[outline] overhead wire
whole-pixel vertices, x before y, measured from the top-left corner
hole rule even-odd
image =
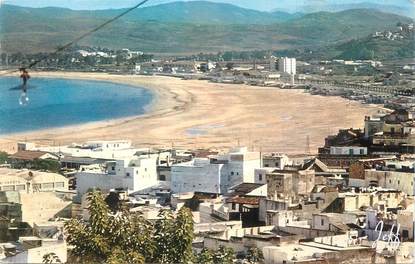
[[[70,42],[62,46],[57,48],[54,52],[50,53],[47,54],[39,59],[36,60],[29,64],[30,65],[20,67],[20,68],[29,69],[33,67],[39,63],[45,60],[50,57],[55,55],[65,50],[81,40],[98,31],[108,25],[119,19],[132,11],[140,7],[146,3],[150,1],[151,0],[143,0],[136,5],[128,9],[116,16],[110,19],[91,30],[81,35]],[[2,73],[0,75],[5,75],[16,72],[20,71],[20,69],[16,69],[12,70],[9,70]]]

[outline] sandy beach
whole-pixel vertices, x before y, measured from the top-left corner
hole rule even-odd
[[[89,140],[97,140],[130,139],[136,147],[177,147],[193,149],[200,148],[225,149],[234,146],[243,145],[255,150],[284,152],[294,154],[306,152],[307,137],[309,137],[311,151],[316,152],[318,147],[323,145],[326,136],[337,132],[339,128],[363,127],[364,116],[377,112],[378,106],[365,105],[337,97],[327,97],[310,95],[298,90],[283,90],[275,88],[247,86],[248,85],[219,84],[196,80],[181,80],[176,78],[148,76],[130,76],[87,73],[62,73],[32,72],[32,78],[43,77],[81,79],[108,81],[144,87],[153,91],[156,96],[145,115],[121,119],[104,121],[16,134],[0,136],[0,149],[13,152],[18,141],[28,141],[43,145],[79,143]]]

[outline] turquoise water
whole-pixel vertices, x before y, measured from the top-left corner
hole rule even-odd
[[[106,82],[60,79],[38,78],[33,78],[29,80],[29,87],[28,91],[29,103],[23,106],[19,104],[20,90],[15,88],[19,86],[20,82],[18,78],[8,78],[0,78],[0,134],[5,134],[35,130],[77,124],[138,115],[145,113],[145,107],[151,103],[153,96],[151,92],[143,88],[139,88],[130,86]]]

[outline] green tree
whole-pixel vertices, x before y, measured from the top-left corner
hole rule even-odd
[[[5,152],[0,151],[0,164],[5,164],[8,160],[8,154]]]
[[[144,255],[152,255],[151,243],[148,245],[151,225],[140,216],[132,215],[128,213],[122,213],[112,214],[100,191],[94,191],[89,194],[88,198],[90,217],[88,222],[77,219],[71,219],[65,223],[65,228],[68,235],[67,242],[74,247],[71,253],[77,257],[79,262],[88,263],[105,262],[114,263],[144,263],[145,259]]]
[[[42,263],[48,264],[57,263],[62,263],[62,262],[58,256],[54,253],[47,253],[49,254],[45,254],[43,257]]]
[[[233,249],[231,248],[227,248],[223,246],[220,246],[218,250],[218,251],[215,252],[213,258],[213,263],[216,264],[232,264],[235,258],[235,254]]]
[[[170,210],[164,210],[159,213],[160,218],[153,224],[146,220],[140,215],[132,214],[127,210],[112,212],[100,191],[91,191],[88,196],[88,207],[90,215],[89,221],[85,221],[77,219],[71,219],[65,223],[65,229],[68,235],[67,240],[68,244],[73,245],[72,254],[77,258],[76,262],[89,263],[105,262],[108,263],[142,263],[146,262],[161,263],[190,263],[193,259],[192,245],[193,237],[193,223],[191,211],[186,206],[178,211],[176,218]]]
[[[173,262],[178,263],[187,263],[191,261],[193,257],[192,244],[194,237],[194,231],[193,218],[192,213],[190,209],[186,207],[182,207],[179,211],[175,220],[173,237],[175,242],[174,247],[175,258]]]
[[[191,211],[187,207],[182,207],[179,211],[176,218],[174,220],[173,213],[169,210],[162,210],[159,214],[159,218],[155,224],[155,236],[154,236],[156,247],[153,262],[162,263],[190,263],[193,257],[192,247],[193,235],[193,223]]]
[[[205,248],[203,248],[201,252],[199,254],[195,255],[195,262],[198,263],[209,264],[213,264],[213,261],[214,253],[212,250]]]
[[[37,170],[41,170],[53,172],[59,172],[61,167],[60,162],[52,159],[35,159],[31,165],[30,166],[32,169]]]
[[[263,263],[264,258],[261,250],[255,247],[251,248],[247,251],[247,255],[246,258],[248,262],[252,264]]]

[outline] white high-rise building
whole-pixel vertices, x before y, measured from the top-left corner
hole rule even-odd
[[[295,75],[296,73],[296,58],[281,57],[278,61],[278,69],[280,72],[287,73],[291,75]]]

